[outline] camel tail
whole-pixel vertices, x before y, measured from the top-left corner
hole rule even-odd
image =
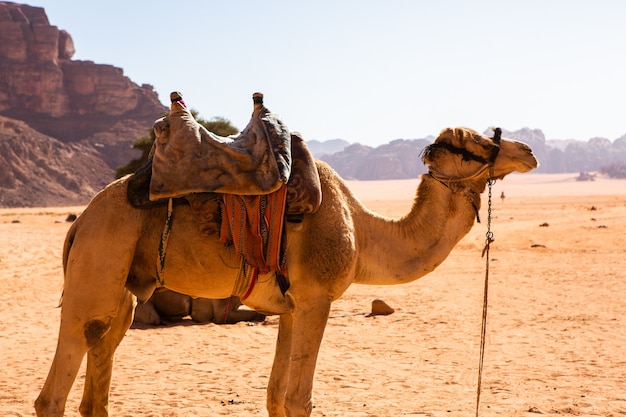
[[[63,250],[63,256],[62,260],[63,264],[63,268],[64,278],[67,272],[67,269],[69,254],[75,238],[77,227],[77,222],[75,221],[69,229],[65,239]],[[61,308],[63,299],[63,290],[57,306]]]

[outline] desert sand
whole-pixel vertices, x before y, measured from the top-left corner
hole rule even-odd
[[[480,407],[480,416],[626,416],[626,207],[626,180],[599,178],[593,182],[575,182],[576,174],[527,174],[510,176],[493,187],[491,230],[495,238],[490,250],[488,319]],[[487,228],[487,192],[480,212],[481,220],[436,271],[418,281],[401,286],[352,286],[333,306],[321,350],[315,379],[313,416],[391,417],[404,416],[471,416],[475,415],[485,263],[481,256]],[[268,317],[264,323],[225,325],[182,323],[160,327],[130,329],[117,352],[111,391],[111,416],[266,416],[265,395],[278,327],[278,317]],[[33,403],[46,377],[56,345],[60,311],[57,307],[62,288],[61,252],[69,213],[80,213],[83,207],[26,209],[0,209],[0,312],[0,416],[34,416]],[[351,187],[370,209],[396,218],[409,210],[418,180],[350,182]],[[84,365],[67,402],[66,416],[77,416],[84,380]],[[367,317],[373,299],[382,299],[396,310],[392,315]]]

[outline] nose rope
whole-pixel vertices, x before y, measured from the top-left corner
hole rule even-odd
[[[483,304],[481,326],[481,334],[479,360],[477,383],[476,402],[476,412],[475,417],[479,416],[482,382],[484,358],[486,339],[487,313],[488,307],[488,294],[489,280],[490,258],[490,246],[494,239],[494,235],[491,230],[492,214],[492,187],[495,182],[493,179],[488,179],[488,209],[487,228],[485,246],[481,256],[486,258],[484,286],[483,291]]]
[[[485,271],[485,275],[483,293],[483,305],[481,325],[481,334],[479,360],[479,365],[477,382],[476,405],[475,416],[479,417],[481,395],[486,336],[488,301],[489,273],[490,265],[490,245],[494,240],[494,236],[491,230],[492,214],[492,187],[495,182],[493,170],[493,165],[500,149],[501,139],[501,128],[495,128],[492,140],[497,146],[495,153],[492,157],[491,172],[491,178],[487,181],[488,189],[488,209],[487,228],[485,246],[482,252],[482,256],[486,258]]]

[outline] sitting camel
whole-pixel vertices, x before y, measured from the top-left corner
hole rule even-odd
[[[523,143],[498,137],[490,138],[467,128],[446,128],[421,156],[429,171],[423,174],[410,212],[399,219],[386,218],[370,211],[358,200],[338,174],[325,163],[316,161],[323,198],[319,209],[302,217],[301,221],[284,224],[289,287],[284,292],[272,273],[260,274],[256,284],[242,302],[249,307],[265,314],[279,315],[279,331],[273,365],[267,389],[267,410],[269,417],[308,417],[312,410],[312,388],[317,358],[332,302],[340,297],[352,283],[382,285],[408,283],[428,274],[444,261],[454,247],[471,230],[480,207],[481,195],[490,179],[502,178],[514,171],[527,172],[539,165],[530,147]],[[58,343],[50,371],[35,406],[38,417],[63,416],[66,400],[86,353],[88,357],[80,412],[84,416],[107,416],[114,352],[131,323],[136,300],[148,300],[157,286],[155,266],[167,211],[166,207],[138,209],[131,206],[126,198],[129,176],[110,184],[96,196],[68,231],[63,252],[65,282]],[[240,260],[232,246],[226,246],[215,237],[203,235],[196,225],[188,205],[174,206],[163,284],[169,289],[196,297],[224,298],[234,295],[241,296],[249,285],[241,285]],[[159,128],[171,137],[185,137],[203,146],[199,125],[189,118],[180,123],[184,111],[172,102],[172,111]]]
[[[250,309],[239,309],[242,305],[240,298],[235,296],[223,299],[195,298],[166,289],[155,292],[147,302],[136,306],[134,316],[133,323],[152,325],[158,325],[166,321],[179,321],[188,316],[197,323],[233,324],[241,321],[256,322],[263,322],[266,316]]]

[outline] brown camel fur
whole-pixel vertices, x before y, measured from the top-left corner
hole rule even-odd
[[[317,213],[304,215],[302,222],[286,224],[287,254],[290,287],[283,296],[276,281],[263,275],[243,303],[260,312],[280,315],[278,340],[267,392],[267,410],[270,417],[308,417],[312,410],[312,387],[317,358],[332,302],[340,297],[351,284],[402,284],[418,279],[433,270],[446,259],[452,249],[474,224],[482,193],[489,178],[501,178],[514,171],[526,172],[536,167],[537,162],[528,145],[503,138],[499,145],[489,138],[466,128],[444,129],[422,156],[431,173],[422,176],[411,211],[400,219],[385,218],[370,211],[355,197],[341,178],[325,163],[317,162],[324,199]],[[83,416],[108,416],[109,394],[114,352],[131,323],[135,299],[148,300],[155,289],[155,262],[167,208],[135,209],[126,200],[128,176],[112,183],[97,195],[68,231],[63,256],[65,283],[58,345],[49,374],[35,405],[38,417],[63,416],[66,400],[85,354],[87,358],[85,387],[80,409]],[[237,283],[239,261],[232,247],[226,247],[215,238],[203,235],[195,224],[189,206],[176,206],[174,213],[164,273],[165,286],[175,291],[198,297],[223,298],[231,296]]]
[[[165,322],[174,322],[181,321],[188,315],[194,323],[232,324],[244,321],[260,322],[265,320],[265,316],[253,310],[245,309],[239,309],[242,305],[240,298],[236,296],[223,299],[195,298],[166,289],[154,293],[146,303],[136,305],[133,324],[159,325]]]

